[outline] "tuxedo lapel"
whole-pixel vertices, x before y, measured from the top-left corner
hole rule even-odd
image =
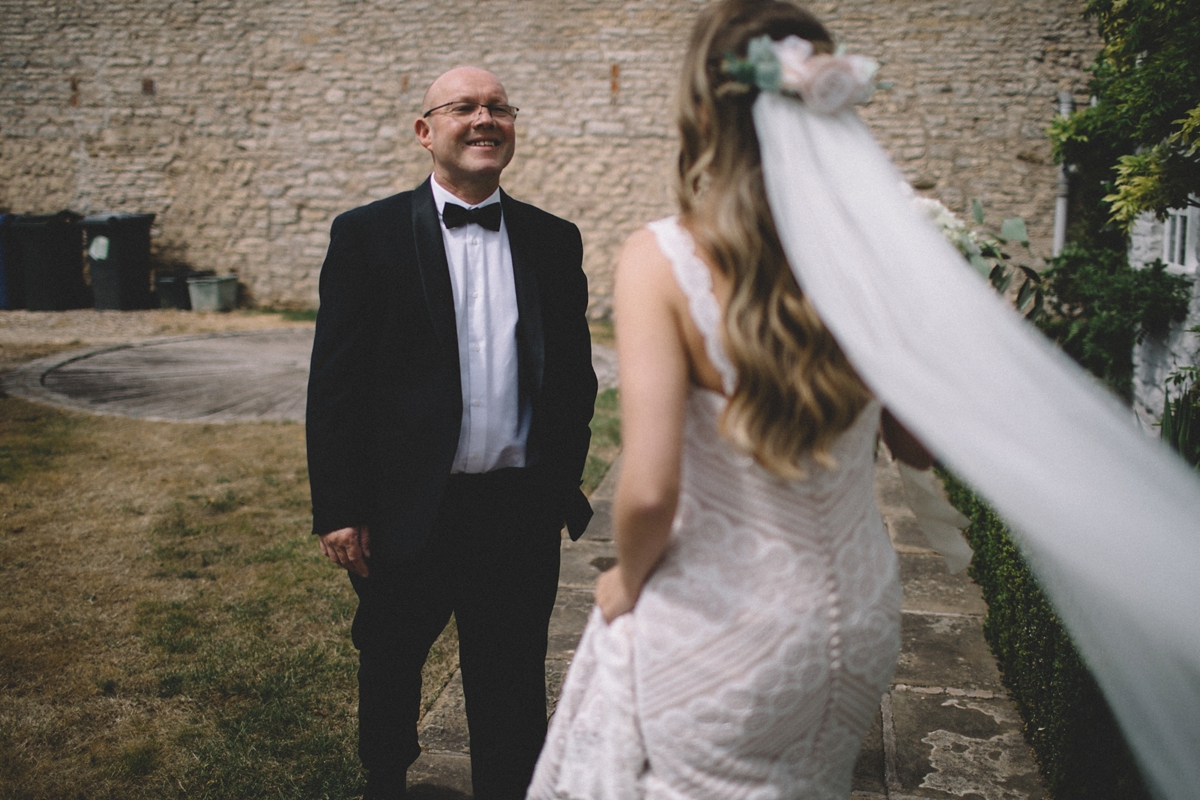
[[[513,266],[519,318],[517,331],[519,358],[519,379],[524,393],[531,398],[537,396],[541,388],[544,369],[544,338],[536,264],[536,253],[532,238],[537,235],[525,221],[521,207],[501,190],[501,199],[505,224],[507,230]]]
[[[458,356],[457,331],[452,288],[442,232],[430,183],[428,179],[413,191],[411,222],[415,249],[426,301],[438,343],[449,352],[453,352],[456,363]]]

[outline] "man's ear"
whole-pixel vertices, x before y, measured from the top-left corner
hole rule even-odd
[[[423,117],[418,117],[414,123],[414,131],[420,143],[425,149],[430,150],[432,143],[432,129],[427,119]]]

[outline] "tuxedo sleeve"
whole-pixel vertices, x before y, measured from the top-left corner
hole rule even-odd
[[[312,498],[314,534],[322,534],[345,527],[364,525],[370,517],[371,483],[366,455],[369,451],[370,413],[367,400],[378,322],[381,318],[378,287],[371,277],[369,262],[363,247],[366,235],[361,222],[351,212],[339,216],[333,223],[329,248],[321,271],[319,285],[320,301],[310,369],[306,414],[307,457]]]
[[[587,279],[582,267],[582,241],[578,228],[572,224],[565,236],[561,262],[563,289],[560,295],[563,299],[557,310],[563,315],[557,327],[563,367],[560,373],[560,390],[556,394],[562,404],[562,440],[559,452],[561,473],[565,477],[561,487],[564,515],[570,536],[574,539],[581,535],[592,515],[590,505],[580,489],[580,484],[587,457],[591,435],[590,422],[594,412],[597,384],[591,356],[591,337],[586,314],[588,302]]]

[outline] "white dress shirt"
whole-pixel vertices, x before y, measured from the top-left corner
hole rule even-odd
[[[441,225],[453,294],[461,376],[463,412],[460,436],[452,473],[480,473],[507,467],[525,467],[526,442],[532,416],[530,404],[519,397],[517,338],[518,310],[512,260],[506,224],[502,218],[500,230],[494,232],[472,223],[451,230]],[[431,179],[431,186],[440,221],[446,201],[470,208],[501,202],[499,189],[481,203],[471,206]]]

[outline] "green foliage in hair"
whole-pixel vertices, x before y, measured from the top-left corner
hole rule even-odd
[[[765,35],[752,39],[748,44],[747,55],[744,60],[731,53],[726,53],[722,65],[722,70],[736,82],[755,87],[763,91],[774,92],[779,90],[781,75],[781,66],[771,46],[771,38]]]

